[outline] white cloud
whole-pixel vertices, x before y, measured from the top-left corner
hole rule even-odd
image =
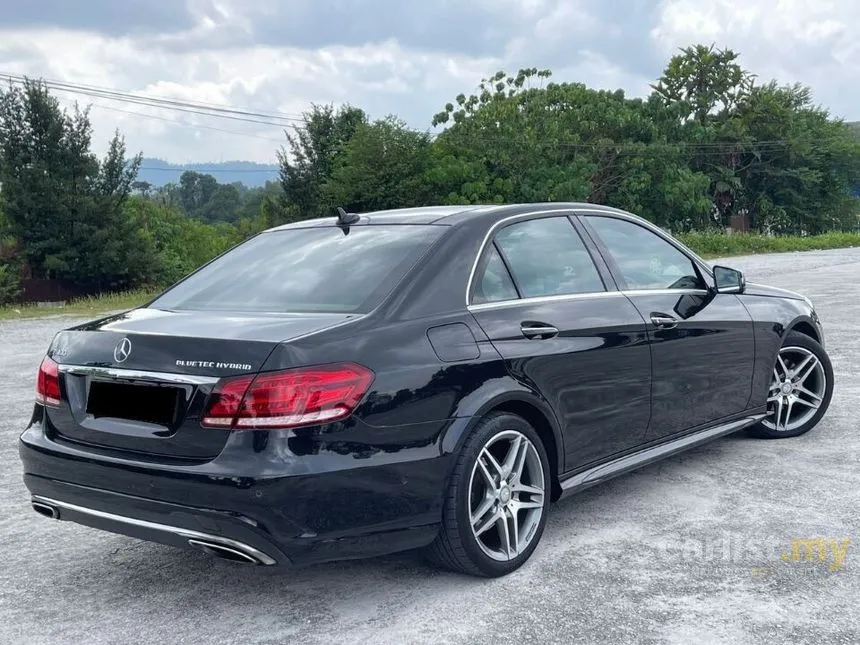
[[[52,0],[53,12],[35,12],[20,4],[0,23],[0,71],[180,99],[297,115],[314,103],[349,103],[366,109],[374,118],[396,113],[414,127],[428,128],[433,114],[460,92],[473,93],[480,79],[500,69],[512,73],[523,67],[551,68],[554,81],[574,81],[605,89],[624,88],[629,95],[643,95],[676,49],[699,41],[737,48],[746,67],[761,77],[811,84],[819,100],[845,116],[860,118],[856,87],[860,78],[860,59],[854,33],[860,25],[860,4],[853,0],[581,0],[436,0],[417,4],[400,0],[351,0],[347,2],[256,0],[125,0],[121,12],[114,0],[82,0],[73,11],[65,0]],[[117,127],[126,135],[130,149],[178,162],[235,159],[270,161],[283,137],[282,129],[101,101],[92,109],[96,145],[102,147]],[[74,97],[58,94],[68,104]]]
[[[275,112],[295,117],[315,103],[352,103],[369,111],[374,117],[404,111],[415,127],[429,127],[432,114],[458,92],[498,64],[487,60],[406,50],[394,41],[355,47],[336,46],[313,50],[264,46],[182,53],[141,47],[136,40],[76,32],[28,30],[0,33],[0,61],[4,54],[26,50],[27,56],[4,57],[2,71],[135,92],[146,95],[239,107],[262,112]],[[101,149],[117,127],[126,137],[130,150],[179,162],[228,159],[274,160],[279,143],[284,141],[282,128],[205,117],[58,93],[64,104],[94,102],[92,117],[96,133],[94,144]]]

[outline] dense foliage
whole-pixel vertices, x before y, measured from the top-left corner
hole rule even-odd
[[[58,279],[105,289],[124,289],[168,284],[243,238],[269,226],[331,214],[337,206],[357,211],[446,203],[490,203],[582,200],[614,205],[642,215],[677,233],[698,232],[686,236],[699,250],[732,252],[724,229],[743,220],[755,233],[802,236],[857,229],[860,144],[857,132],[814,103],[809,88],[757,82],[732,51],[694,45],[673,56],[648,98],[628,98],[623,91],[594,90],[576,82],[555,83],[549,70],[525,69],[512,76],[500,72],[483,81],[474,95],[458,95],[431,119],[438,136],[411,129],[394,117],[373,121],[358,107],[313,106],[300,125],[287,132],[285,146],[279,151],[280,179],[258,189],[237,183],[221,184],[211,175],[188,171],[176,183],[157,188],[136,178],[141,156],[128,158],[122,137],[116,134],[104,159],[90,152],[91,125],[86,111],[64,112],[39,81],[0,92],[0,300],[15,297],[17,276]]]

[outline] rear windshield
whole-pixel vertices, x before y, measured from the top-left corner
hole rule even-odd
[[[168,291],[149,306],[156,309],[255,312],[318,312],[365,313],[377,305],[421,255],[445,231],[444,227],[428,225],[366,225],[350,227],[348,234],[336,226],[266,232],[253,238],[220,257]]]

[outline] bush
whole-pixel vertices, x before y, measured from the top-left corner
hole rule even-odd
[[[21,283],[17,272],[12,265],[4,264],[0,264],[0,305],[8,304],[17,298],[21,291]]]
[[[810,236],[770,236],[758,234],[727,234],[719,232],[692,232],[677,234],[678,238],[693,250],[701,255],[709,257],[722,257],[734,255],[819,250],[860,246],[860,233],[834,232]]]

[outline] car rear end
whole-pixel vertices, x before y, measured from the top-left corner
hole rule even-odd
[[[162,543],[200,549],[227,559],[262,564],[317,561],[419,546],[432,538],[436,499],[429,482],[443,481],[438,452],[405,450],[393,457],[376,449],[360,460],[378,433],[370,423],[377,388],[389,388],[394,378],[372,349],[376,337],[374,311],[442,236],[445,227],[426,225],[356,226],[346,230],[330,225],[265,232],[195,273],[143,308],[58,333],[39,368],[33,417],[19,444],[25,482],[32,495],[34,509],[44,515]],[[427,438],[438,434],[442,420],[423,424]],[[397,427],[385,428],[390,443]]]

